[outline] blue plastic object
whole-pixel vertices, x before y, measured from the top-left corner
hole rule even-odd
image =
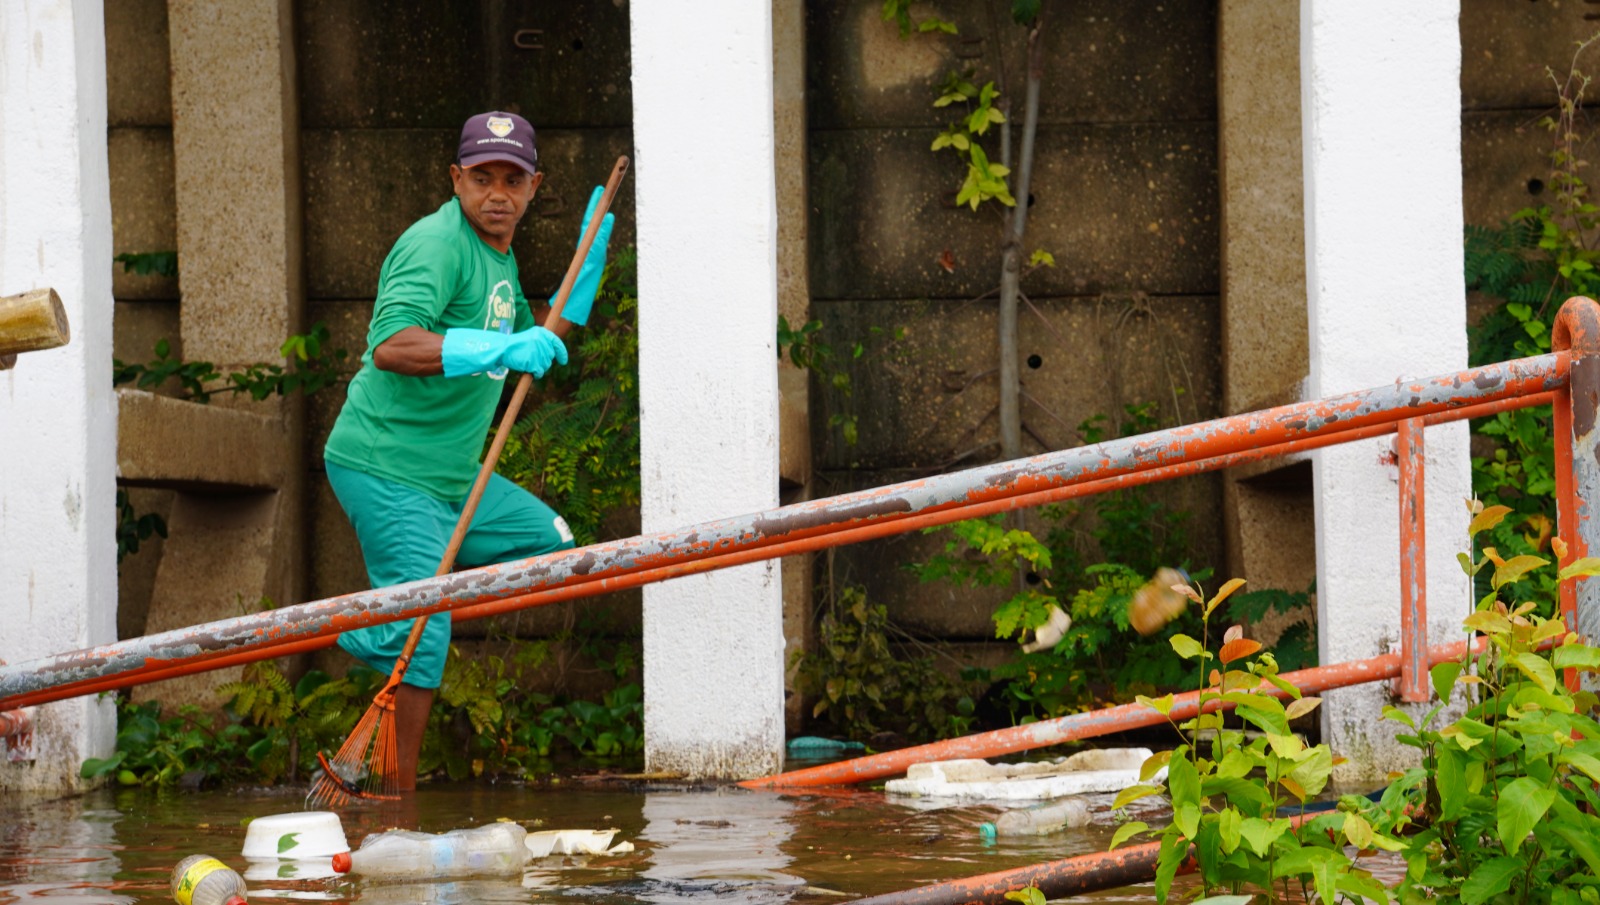
[[[542,327],[534,327],[520,333],[506,335],[493,331],[464,328],[453,328],[446,331],[441,351],[445,377],[454,377],[490,372],[503,365],[541,378],[553,363],[565,364],[568,360],[566,348],[558,336]]]
[[[608,245],[614,222],[614,215],[609,213],[603,218],[588,253],[571,290],[561,316],[572,323],[580,326],[586,324],[598,291],[606,260]],[[603,188],[597,186],[593,191],[583,218],[579,242],[587,231],[592,216],[603,194]]]

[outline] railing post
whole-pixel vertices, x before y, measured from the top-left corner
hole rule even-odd
[[[1396,448],[1399,470],[1399,515],[1401,606],[1401,674],[1395,682],[1394,691],[1403,702],[1426,703],[1430,694],[1427,655],[1426,561],[1424,486],[1424,423],[1422,418],[1411,418],[1399,422]]]
[[[1596,430],[1600,415],[1600,305],[1588,297],[1575,296],[1567,300],[1556,317],[1552,340],[1555,351],[1568,353],[1569,378],[1566,387],[1555,398],[1553,425],[1555,436],[1559,534],[1568,546],[1560,564],[1564,566],[1577,559],[1600,553],[1600,521],[1596,508],[1600,503],[1600,433]],[[1561,612],[1570,626],[1592,644],[1600,639],[1600,582],[1572,579],[1562,582],[1560,589]]]

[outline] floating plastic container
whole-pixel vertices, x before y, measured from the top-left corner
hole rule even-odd
[[[243,878],[224,863],[208,855],[197,854],[186,857],[175,866],[171,879],[171,892],[177,905],[247,905],[247,890]]]
[[[438,835],[405,830],[395,830],[366,837],[358,850],[335,855],[331,862],[335,871],[356,873],[371,879],[400,880],[479,876],[508,876],[520,874],[530,854],[525,844],[526,830],[514,822],[498,822],[474,828],[455,830]]]
[[[351,851],[337,813],[326,811],[311,811],[269,815],[256,818],[248,825],[242,852],[244,857],[253,861],[320,859]]]
[[[1090,821],[1088,806],[1081,799],[1065,798],[1026,808],[1008,811],[999,816],[994,822],[980,825],[980,833],[983,837],[1028,836],[1047,835],[1087,825]]]

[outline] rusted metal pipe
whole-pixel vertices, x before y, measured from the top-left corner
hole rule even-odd
[[[1562,567],[1582,557],[1600,554],[1600,510],[1600,431],[1596,430],[1600,415],[1600,306],[1586,297],[1572,297],[1563,304],[1553,325],[1552,344],[1559,354],[1569,354],[1569,383],[1555,405],[1554,418],[1559,535],[1567,542],[1567,555],[1561,558]],[[1561,610],[1571,626],[1591,643],[1600,638],[1600,582],[1570,579],[1560,584]],[[1568,674],[1569,685],[1576,677]]]
[[[1429,698],[1429,675],[1425,661],[1428,633],[1426,610],[1426,578],[1424,436],[1422,419],[1408,419],[1399,423],[1396,450],[1399,468],[1399,506],[1401,607],[1400,620],[1402,667],[1395,689],[1401,700],[1413,703],[1426,702]]]
[[[180,668],[207,669],[210,661],[256,651],[264,658],[319,637],[405,618],[478,606],[477,615],[492,614],[494,604],[593,582],[589,590],[505,605],[508,609],[630,586],[623,577],[658,569],[650,580],[718,567],[698,561],[736,553],[718,564],[729,565],[911,529],[919,516],[942,522],[978,515],[985,504],[1010,509],[1013,498],[1170,467],[1173,475],[1201,471],[1196,459],[1265,457],[1256,448],[1309,441],[1321,445],[1385,430],[1406,417],[1459,415],[1463,409],[1554,391],[1565,384],[1565,358],[1552,354],[1140,435],[794,505],[759,513],[372,590],[0,667],[0,707],[78,694],[102,685],[105,677],[139,672],[148,676]],[[34,695],[54,689],[76,691],[48,696]],[[807,546],[797,542],[841,534]],[[858,536],[839,533],[871,528]]]
[[[499,615],[517,610],[626,589],[652,582],[760,560],[864,541],[941,524],[1219,469],[1394,432],[1395,424],[1380,424],[1265,447],[1017,496],[838,531],[828,534],[612,577],[575,579],[566,585],[451,610],[455,621]],[[164,658],[133,668],[54,685],[0,699],[0,706],[34,705],[81,695],[98,693],[271,658],[308,652],[332,646],[338,631],[329,628],[308,638],[266,639],[254,646],[202,651],[185,659]],[[1545,392],[1435,413],[1424,420],[1430,425],[1494,414],[1501,411],[1549,403],[1555,394]],[[408,610],[390,618],[407,618]]]
[[[1047,900],[1056,900],[1084,893],[1127,886],[1153,880],[1159,858],[1160,842],[1121,847],[1115,851],[1090,853],[1052,862],[935,883],[913,889],[856,899],[850,905],[1008,905],[1007,893],[1032,886],[1038,888]],[[1182,875],[1197,872],[1198,863],[1191,853],[1178,867],[1175,873]],[[1300,814],[1288,819],[1297,826],[1321,814]]]
[[[769,789],[857,783],[901,775],[914,763],[999,756],[1091,737],[1189,719],[1200,712],[1199,691],[1175,695],[1169,718],[1138,702],[916,746],[741,782],[744,788]],[[1377,657],[1283,673],[1280,678],[1311,694],[1337,688],[1398,677],[1402,666],[1399,652]],[[1465,641],[1428,648],[1427,665],[1461,658],[1469,650]],[[1230,703],[1211,699],[1204,708],[1206,712],[1234,707]],[[1262,683],[1260,691],[1279,697],[1289,696],[1270,684]],[[1481,638],[1471,648],[1475,654],[1486,646]]]

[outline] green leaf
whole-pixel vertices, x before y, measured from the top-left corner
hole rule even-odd
[[[1137,834],[1148,831],[1148,824],[1138,821],[1131,821],[1120,826],[1114,834],[1107,851],[1116,849],[1121,844]]]
[[[1238,848],[1240,842],[1242,817],[1239,811],[1232,807],[1226,807],[1218,815],[1218,831],[1223,852],[1231,854]]]
[[[1285,831],[1287,824],[1281,824],[1256,817],[1243,819],[1240,826],[1240,836],[1258,857],[1265,857],[1273,844]]]
[[[1013,21],[1019,25],[1026,27],[1032,27],[1040,12],[1042,0],[1012,0],[1011,9]]]
[[[1164,716],[1169,716],[1174,702],[1174,695],[1169,693],[1160,698],[1153,699],[1142,695],[1136,695],[1137,702],[1151,708]]]
[[[1114,799],[1112,810],[1119,810],[1128,804],[1154,794],[1159,794],[1161,789],[1155,786],[1140,784],[1136,784],[1122,788]]]
[[[1172,636],[1169,640],[1170,645],[1179,656],[1184,659],[1192,659],[1205,654],[1204,648],[1198,641],[1184,634],[1179,633]]]
[[[1524,652],[1517,652],[1506,655],[1506,662],[1524,674],[1544,691],[1549,692],[1556,684],[1556,677],[1549,661],[1540,655]]]
[[[281,854],[295,847],[298,843],[299,832],[290,832],[282,835],[279,839],[277,845],[277,852]]]
[[[1187,858],[1190,847],[1189,842],[1177,834],[1167,833],[1162,838],[1155,875],[1158,902],[1166,903],[1166,891],[1170,889],[1179,867]]]
[[[1586,863],[1591,874],[1600,874],[1600,841],[1597,841],[1595,824],[1600,822],[1595,820],[1592,815],[1582,815],[1590,825],[1586,827],[1575,826],[1565,821],[1554,822],[1550,830],[1568,843]]]
[[[1430,668],[1430,677],[1435,694],[1442,700],[1448,700],[1462,668],[1462,663],[1457,660],[1448,660],[1436,664]]]
[[[1539,557],[1526,554],[1515,556],[1496,568],[1493,579],[1493,586],[1498,588],[1515,581],[1527,572],[1548,564],[1549,560]]]
[[[1600,558],[1592,557],[1583,557],[1562,568],[1559,573],[1559,580],[1564,581],[1573,577],[1585,577],[1600,575]]]
[[[1501,856],[1479,864],[1461,886],[1460,894],[1462,905],[1479,905],[1508,890],[1513,879],[1526,868],[1521,859]]]
[[[1195,765],[1185,752],[1175,752],[1168,765],[1167,783],[1169,796],[1175,810],[1182,805],[1189,804],[1198,808],[1200,801],[1200,791],[1198,774]]]
[[[1534,779],[1524,776],[1514,780],[1501,790],[1496,807],[1499,837],[1507,852],[1515,855],[1526,837],[1555,800],[1556,793],[1552,790],[1544,788]]]

